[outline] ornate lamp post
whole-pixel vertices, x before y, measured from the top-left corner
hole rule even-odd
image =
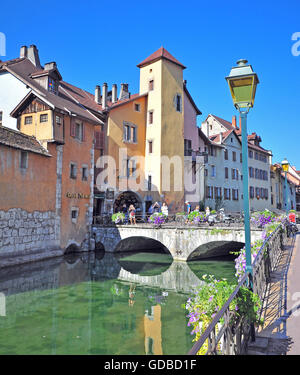
[[[248,286],[252,291],[253,287],[253,278],[251,256],[251,243],[250,220],[249,186],[248,181],[248,146],[247,123],[247,116],[249,109],[253,107],[256,91],[256,87],[259,82],[256,72],[254,73],[251,65],[247,65],[247,60],[242,59],[237,62],[237,66],[232,68],[229,75],[226,79],[229,85],[230,90],[234,105],[239,112],[241,117],[242,149],[243,188],[244,223],[245,233],[246,268],[245,270],[249,277],[248,282]],[[251,340],[255,342],[255,333],[254,324],[250,325]]]
[[[287,159],[285,158],[281,163],[282,168],[285,173],[285,197],[286,215],[288,216],[289,211],[288,202],[288,194],[287,177],[287,173],[289,169],[289,163]]]
[[[254,73],[251,65],[247,64],[247,60],[242,59],[237,62],[237,66],[232,68],[229,75],[226,79],[229,85],[230,90],[234,105],[239,111],[241,119],[242,145],[242,156],[243,178],[243,196],[244,216],[245,238],[246,262],[246,272],[250,274],[250,282],[252,285],[252,273],[251,250],[250,219],[249,189],[248,182],[248,150],[247,127],[247,116],[249,109],[253,107],[257,85],[259,81],[256,73]]]

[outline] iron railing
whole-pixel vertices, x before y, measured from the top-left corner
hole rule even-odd
[[[277,263],[284,244],[285,244],[286,238],[290,236],[293,230],[289,223],[286,222],[278,227],[263,243],[252,265],[253,269],[252,275],[249,273],[245,273],[232,294],[199,339],[188,353],[190,355],[196,355],[206,342],[207,348],[205,355],[227,354],[232,355],[246,354],[248,343],[250,339],[254,342],[255,338],[254,325],[249,322],[244,316],[234,320],[234,315],[230,308],[230,304],[237,295],[242,287],[246,286],[251,288],[258,296],[262,301],[265,293],[267,284],[270,279],[270,275]],[[223,318],[224,324],[219,323]]]

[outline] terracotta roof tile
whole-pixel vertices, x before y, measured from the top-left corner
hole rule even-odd
[[[148,57],[136,66],[139,67],[141,67],[161,58],[167,59],[168,60],[180,66],[184,69],[187,68],[182,64],[173,56],[163,47],[160,47],[158,50],[153,53]]]
[[[26,135],[22,133],[3,126],[0,126],[0,144],[11,147],[23,150],[40,154],[47,156],[51,156],[45,148],[39,143],[35,137]]]

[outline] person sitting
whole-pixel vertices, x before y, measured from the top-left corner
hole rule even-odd
[[[160,211],[160,204],[159,206],[158,202],[155,202],[154,206],[153,204],[153,209],[154,213],[159,213]]]

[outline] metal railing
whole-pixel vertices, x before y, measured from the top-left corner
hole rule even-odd
[[[205,343],[207,343],[206,355],[229,354],[237,355],[245,353],[250,339],[254,341],[255,337],[254,326],[244,316],[238,319],[234,319],[234,314],[230,309],[230,304],[237,295],[242,287],[249,286],[258,297],[263,300],[267,284],[270,279],[270,275],[277,263],[286,240],[294,231],[288,222],[279,225],[263,243],[252,265],[253,269],[253,274],[245,273],[232,294],[199,339],[188,353],[190,355],[196,355]],[[221,319],[225,320],[223,324],[220,323]]]

